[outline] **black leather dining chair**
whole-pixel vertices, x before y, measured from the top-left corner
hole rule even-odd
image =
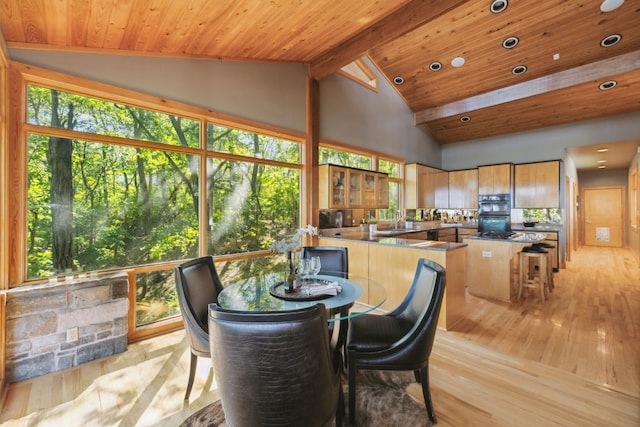
[[[348,253],[347,248],[343,247],[323,246],[303,246],[301,252],[301,257],[304,258],[319,257],[321,262],[321,269],[319,274],[330,275],[344,278],[348,278]]]
[[[188,400],[193,385],[198,357],[210,358],[210,352],[208,328],[208,304],[216,302],[219,294],[223,288],[215,268],[212,256],[206,256],[186,262],[176,267],[175,272],[175,279],[179,305],[187,335],[190,342],[190,350],[191,356],[188,383],[184,400]]]
[[[344,411],[344,402],[341,384],[341,356],[331,351],[327,327],[327,317],[324,305],[320,304],[297,310],[270,312],[241,312],[222,309],[216,304],[210,304],[209,323],[212,363],[225,418],[229,426],[255,427],[270,426],[332,426],[335,418],[337,427],[341,425]]]
[[[405,298],[397,308],[385,315],[365,314],[350,319],[346,343],[349,390],[349,414],[351,423],[355,423],[356,373],[357,369],[414,371],[416,380],[421,382],[428,417],[432,422],[436,423],[429,387],[429,359],[436,331],[437,323],[446,283],[445,269],[437,263],[420,258],[412,284]]]

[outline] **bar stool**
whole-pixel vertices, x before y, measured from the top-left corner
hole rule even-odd
[[[555,287],[553,276],[553,264],[551,261],[551,252],[547,257],[547,282],[550,293]],[[537,248],[541,248],[544,250],[555,248],[553,244],[542,242],[532,244],[532,246]],[[540,269],[539,265],[537,269]],[[535,269],[535,264],[534,267]]]
[[[550,288],[550,284],[548,280],[548,252],[540,247],[536,247],[532,245],[523,248],[519,256],[519,282],[518,299],[521,298],[523,288],[527,287],[539,289],[542,303],[545,301],[545,291]],[[529,269],[533,262],[537,263],[538,270]]]

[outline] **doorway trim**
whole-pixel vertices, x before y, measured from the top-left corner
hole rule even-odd
[[[583,187],[581,190],[581,202],[582,206],[580,218],[580,224],[582,228],[581,239],[582,244],[587,245],[586,232],[586,215],[585,217],[586,200],[585,195],[586,191],[595,190],[608,190],[615,189],[620,190],[621,200],[620,212],[621,218],[621,247],[624,248],[627,246],[626,242],[627,232],[626,209],[626,196],[625,192],[626,188],[623,186],[595,186],[591,187]]]

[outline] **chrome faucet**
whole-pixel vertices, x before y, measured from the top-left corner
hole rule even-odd
[[[402,220],[403,216],[402,215],[402,211],[397,209],[395,217],[396,216],[394,225],[394,229],[398,229],[399,228],[399,224]]]

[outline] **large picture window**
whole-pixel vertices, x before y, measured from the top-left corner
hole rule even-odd
[[[198,245],[198,199],[197,188],[190,184],[199,176],[198,158],[190,155],[37,135],[31,134],[28,138],[28,196],[27,200],[28,226],[28,280],[65,273],[108,269],[196,257]]]
[[[302,186],[301,141],[270,133],[215,123],[207,115],[193,116],[151,110],[108,99],[108,93],[102,98],[31,84],[27,86],[26,191],[26,281],[36,281],[68,274],[127,269],[130,273],[130,284],[135,295],[135,326],[151,324],[178,314],[173,268],[180,261],[204,255],[221,257],[216,263],[220,276],[228,281],[266,271],[277,271],[284,262],[283,257],[272,254],[270,248],[272,241],[291,235],[300,225],[300,193]]]

